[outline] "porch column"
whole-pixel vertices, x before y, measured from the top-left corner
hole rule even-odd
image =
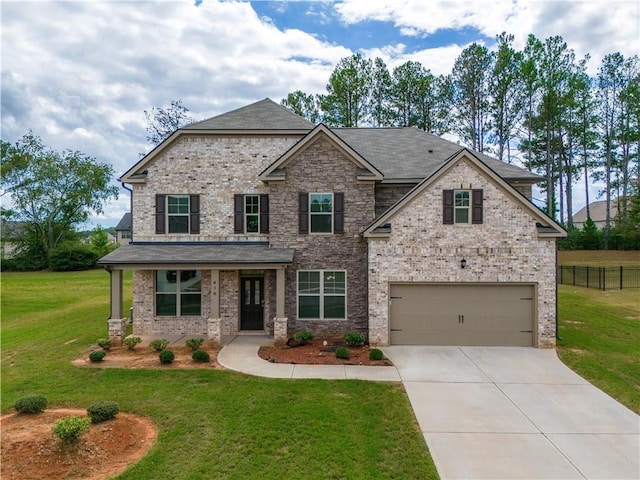
[[[221,332],[222,321],[220,317],[220,293],[219,270],[215,269],[211,269],[211,277],[210,314],[207,323],[207,335],[210,341],[218,345],[222,345],[222,330]]]
[[[123,319],[123,289],[122,270],[109,270],[110,276],[111,303],[110,308],[110,319]]]
[[[274,344],[279,345],[286,344],[288,332],[287,323],[288,320],[285,316],[285,271],[283,267],[276,269],[276,317],[274,320]]]

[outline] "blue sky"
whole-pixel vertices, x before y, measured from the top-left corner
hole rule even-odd
[[[1,81],[1,139],[14,142],[31,129],[49,146],[58,150],[79,150],[113,166],[118,177],[151,148],[146,142],[144,111],[180,99],[198,121],[268,97],[278,101],[296,89],[311,93],[323,93],[331,71],[342,58],[358,53],[370,58],[381,57],[391,69],[408,61],[418,61],[437,75],[449,73],[456,58],[465,47],[476,40],[492,48],[495,36],[504,31],[515,34],[515,48],[522,48],[529,32],[542,39],[561,34],[579,58],[590,52],[589,71],[594,75],[604,54],[619,51],[628,57],[640,50],[640,3],[636,0],[448,0],[342,0],[338,2],[252,2],[211,0],[108,1],[33,1],[0,1]],[[92,216],[92,225],[114,226],[129,207],[128,193],[123,190],[120,198],[109,203],[104,214]],[[584,197],[578,188],[575,195],[577,208]],[[593,183],[590,188],[594,195],[599,187]]]

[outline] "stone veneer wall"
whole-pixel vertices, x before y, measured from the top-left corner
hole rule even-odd
[[[308,328],[320,335],[335,336],[351,331],[367,332],[367,290],[366,243],[360,236],[361,229],[374,218],[374,183],[357,183],[357,166],[348,159],[327,139],[320,137],[287,164],[285,182],[270,182],[270,211],[276,215],[271,222],[270,241],[274,247],[296,248],[293,264],[286,269],[285,278],[286,297],[285,314],[288,319],[289,334]],[[297,270],[346,270],[347,284],[347,320],[298,320],[297,315]],[[344,192],[344,234],[299,234],[299,192],[320,193]]]
[[[238,235],[233,233],[233,194],[268,193],[268,187],[258,179],[258,174],[290,148],[301,137],[295,136],[209,136],[188,135],[179,138],[154,161],[148,166],[147,184],[134,186],[133,224],[135,241],[204,241],[269,240],[256,235]],[[200,194],[200,235],[180,234],[155,235],[155,194]]]
[[[388,239],[369,239],[369,340],[374,344],[387,345],[389,340],[388,297],[389,283],[398,282],[519,282],[537,284],[537,345],[542,348],[555,346],[556,298],[556,279],[555,275],[556,249],[555,239],[537,239],[536,220],[523,208],[506,195],[501,189],[468,163],[461,161],[390,219],[392,233]],[[460,188],[461,184],[465,188],[482,188],[484,199],[484,223],[480,225],[442,225],[442,190]],[[467,268],[461,269],[459,260],[464,257],[467,261]]]

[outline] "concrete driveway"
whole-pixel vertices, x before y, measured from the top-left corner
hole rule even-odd
[[[512,347],[429,347],[393,346],[382,349],[397,367],[429,449],[442,479],[640,479],[640,417],[583,379],[561,363],[554,350]]]

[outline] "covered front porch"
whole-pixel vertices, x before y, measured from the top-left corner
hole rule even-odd
[[[197,334],[220,345],[224,336],[245,333],[258,333],[272,335],[276,344],[287,340],[287,319],[285,315],[285,270],[293,261],[294,250],[272,248],[265,242],[224,242],[220,243],[135,243],[121,247],[98,261],[110,274],[111,289],[110,300],[109,336],[121,340],[124,335],[124,327],[127,320],[123,311],[123,270],[133,270],[133,334],[138,335],[172,335]]]

